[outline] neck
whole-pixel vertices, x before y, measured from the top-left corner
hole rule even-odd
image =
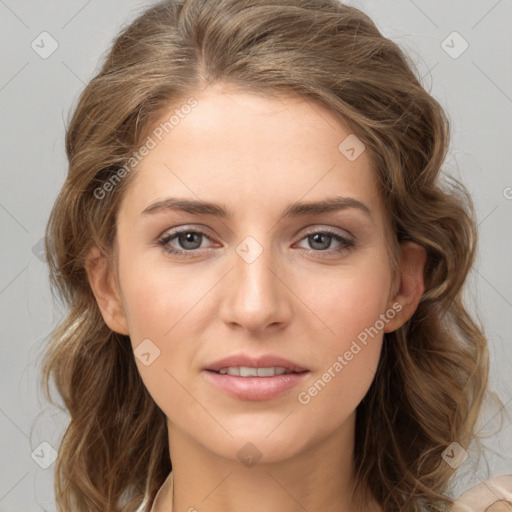
[[[231,458],[222,457],[200,445],[185,432],[168,421],[169,444],[172,457],[174,488],[173,497],[167,492],[163,497],[162,510],[170,509],[174,502],[174,511],[189,510],[202,510],[210,512],[259,512],[263,510],[279,510],[283,512],[340,512],[375,512],[381,510],[376,503],[364,504],[361,495],[355,492],[355,479],[353,461],[355,414],[346,421],[335,435],[312,444],[284,459],[274,460],[264,456],[254,465],[244,464],[235,456]]]

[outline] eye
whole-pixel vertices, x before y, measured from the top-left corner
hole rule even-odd
[[[207,235],[203,232],[199,230],[194,230],[187,228],[179,229],[166,232],[158,241],[158,245],[162,247],[167,252],[173,254],[178,254],[186,256],[190,253],[197,252],[197,249],[201,248],[204,239],[208,239]],[[178,245],[178,247],[171,245],[173,242]]]
[[[314,252],[344,252],[355,246],[355,242],[345,237],[334,231],[327,229],[308,232],[305,237],[301,241],[306,239],[308,243]],[[328,250],[330,247],[333,241],[337,242],[339,245],[333,249]]]
[[[204,231],[192,229],[186,227],[168,231],[161,236],[157,241],[158,245],[162,247],[165,252],[185,257],[194,256],[201,249],[205,248],[202,243],[209,238]],[[306,239],[311,248],[300,248],[310,252],[320,253],[323,252],[328,254],[339,253],[349,250],[356,245],[354,241],[330,229],[325,229],[308,232],[301,240],[301,242]],[[332,242],[336,242],[338,246],[331,248]]]

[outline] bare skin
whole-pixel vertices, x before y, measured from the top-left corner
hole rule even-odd
[[[384,332],[394,331],[411,317],[423,293],[424,249],[411,242],[401,245],[401,273],[393,274],[385,244],[391,232],[367,151],[351,162],[337,147],[351,133],[326,108],[297,97],[267,98],[216,84],[195,95],[199,104],[143,158],[122,200],[117,225],[118,279],[96,248],[90,252],[89,279],[106,323],[115,331],[129,335],[134,349],[148,338],[161,352],[148,367],[136,359],[144,384],[167,418],[175,494],[163,493],[157,511],[173,511],[236,512],[276,511],[285,512],[371,512],[381,510],[376,503],[365,504],[354,490],[353,453],[356,409],[373,380],[379,360]],[[257,401],[234,398],[211,384],[204,374],[206,365],[240,351],[252,356],[274,353],[309,370],[302,384],[274,398]],[[143,214],[149,206],[170,197],[213,202],[233,212],[232,219],[162,208]],[[335,211],[280,218],[281,213],[293,203],[324,201],[335,196],[355,199],[367,208],[351,205]],[[355,355],[353,341],[371,326],[380,328]],[[243,447],[260,460],[248,467],[238,454]],[[261,253],[250,263],[236,251],[240,247]],[[192,234],[170,238],[175,227],[184,227]],[[325,384],[317,393],[308,391],[320,378]],[[339,355],[345,360],[341,372],[333,368]],[[167,253],[166,247],[184,251],[186,255]],[[324,232],[332,229],[343,241]],[[250,236],[257,244],[244,246]]]

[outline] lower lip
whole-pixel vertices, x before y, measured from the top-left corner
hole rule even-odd
[[[227,394],[242,400],[262,401],[271,399],[281,395],[303,382],[310,371],[304,372],[278,375],[271,377],[243,377],[217,373],[217,372],[207,370],[203,372],[208,381]]]

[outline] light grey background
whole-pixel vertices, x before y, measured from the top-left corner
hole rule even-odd
[[[0,302],[2,333],[0,364],[0,512],[53,510],[53,464],[44,469],[66,425],[67,415],[45,404],[39,388],[39,360],[45,336],[62,315],[49,293],[45,266],[38,252],[47,217],[68,169],[64,151],[64,125],[84,85],[92,78],[117,31],[153,2],[139,0],[77,1],[0,0],[1,65],[0,70],[0,117],[1,121],[0,200],[1,241]],[[444,169],[463,180],[473,196],[479,217],[480,241],[478,262],[471,277],[469,300],[486,328],[491,348],[491,386],[506,407],[501,432],[492,434],[501,407],[490,402],[480,424],[490,435],[486,455],[489,467],[469,448],[469,458],[460,466],[453,495],[485,478],[512,472],[512,291],[511,255],[512,251],[512,122],[512,0],[451,1],[363,0],[348,2],[369,14],[384,34],[399,43],[414,59],[425,86],[446,109],[452,124],[452,144]],[[59,45],[48,57],[53,44]]]

